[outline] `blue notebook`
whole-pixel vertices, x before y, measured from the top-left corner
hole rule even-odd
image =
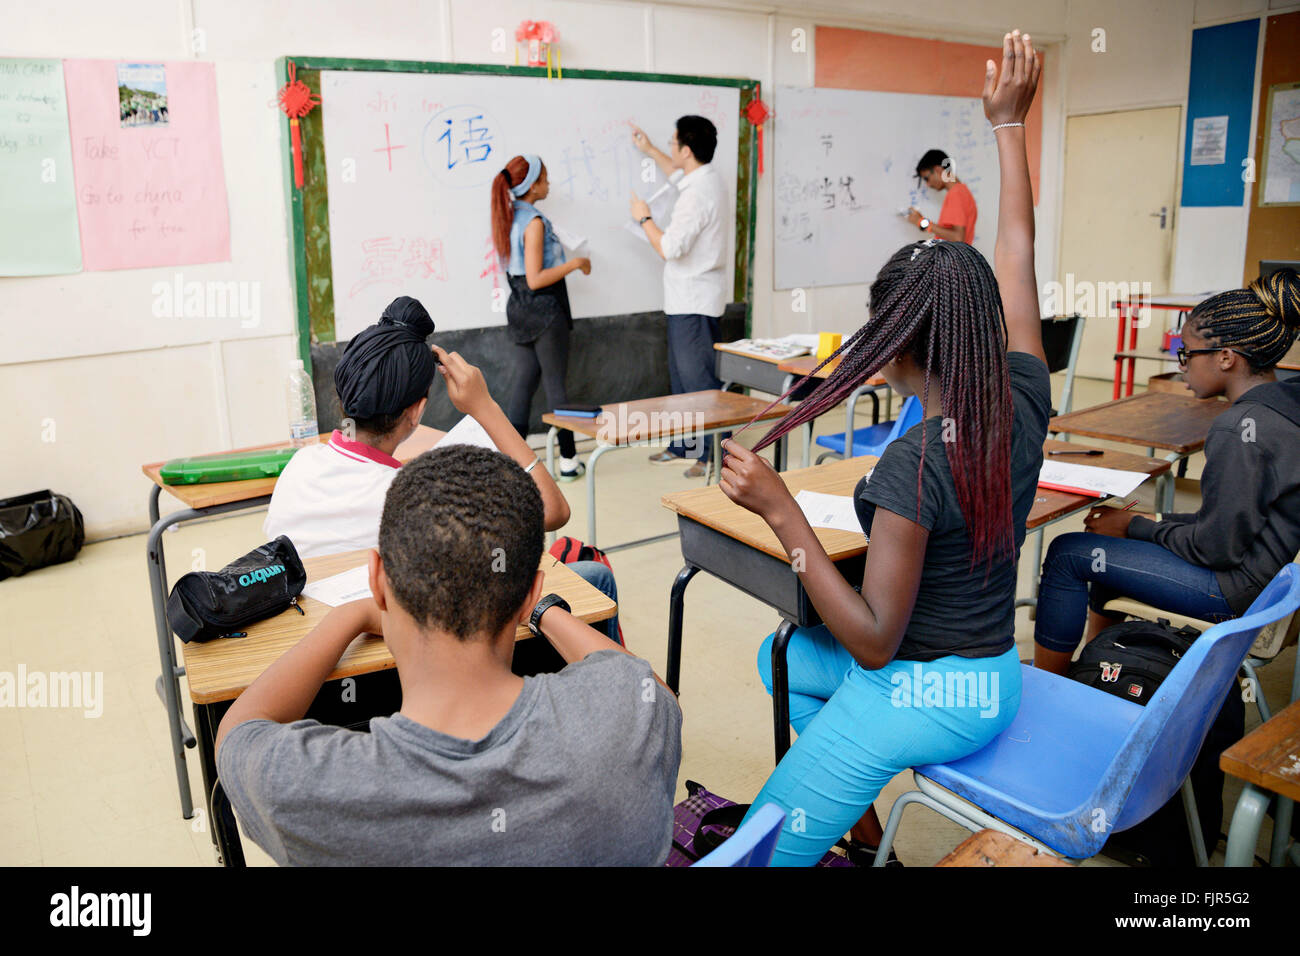
[[[598,417],[603,411],[600,405],[586,405],[574,404],[564,407],[554,409],[554,415],[565,417],[594,418]]]

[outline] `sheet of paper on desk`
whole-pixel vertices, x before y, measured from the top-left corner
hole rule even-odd
[[[1044,461],[1039,479],[1039,485],[1053,489],[1094,495],[1098,497],[1116,496],[1120,497],[1128,495],[1149,477],[1145,473],[1128,471],[1049,460]]]
[[[488,434],[473,417],[466,415],[435,444],[434,448],[438,448],[458,444],[475,446],[493,450],[498,450]]]
[[[337,607],[343,604],[370,597],[371,593],[369,582],[368,565],[363,565],[321,580],[308,583],[303,590],[304,595],[332,607]]]
[[[800,491],[794,498],[813,528],[825,528],[864,533],[855,510],[852,497],[813,492],[805,489]]]

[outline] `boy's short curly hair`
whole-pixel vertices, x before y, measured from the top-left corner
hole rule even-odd
[[[387,492],[379,533],[379,550],[396,600],[423,627],[444,630],[463,640],[498,633],[526,600],[541,558],[544,533],[542,499],[534,482],[513,460],[498,452],[467,445],[457,445],[424,453],[401,468]]]

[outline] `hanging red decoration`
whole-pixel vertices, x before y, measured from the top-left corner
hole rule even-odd
[[[278,103],[283,112],[289,117],[294,161],[295,184],[298,189],[302,189],[304,180],[300,118],[305,116],[321,101],[305,83],[296,79],[296,64],[290,60],[288,64],[289,82],[278,92]]]
[[[761,176],[764,170],[763,147],[763,123],[774,115],[768,106],[761,101],[761,85],[756,85],[753,99],[749,103],[744,112],[747,119],[757,127],[758,172]]]

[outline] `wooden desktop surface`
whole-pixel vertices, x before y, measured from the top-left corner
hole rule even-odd
[[[1300,802],[1300,701],[1295,701],[1220,755],[1220,768],[1226,772],[1266,790]]]
[[[811,374],[822,361],[814,356],[805,356],[784,361],[778,365],[779,370],[802,377]],[[815,373],[815,377],[819,379],[826,379],[839,365],[841,358],[837,358]],[[883,375],[878,374],[867,380],[864,384],[877,387],[884,387],[887,383]]]
[[[189,643],[182,646],[191,699],[198,704],[209,704],[236,698],[247,686],[321,621],[330,607],[305,595],[298,600],[304,615],[291,608],[246,628],[247,638],[221,638],[203,643]],[[612,600],[548,554],[544,554],[539,565],[545,574],[544,593],[557,593],[569,603],[575,616],[589,623],[612,618],[618,609]],[[353,641],[328,679],[332,680],[391,668],[396,665],[382,637],[364,634]],[[368,548],[304,560],[308,583],[366,564]],[[532,637],[525,625],[516,630],[516,640]]]
[[[142,472],[155,484],[189,508],[197,510],[271,495],[278,479],[273,477],[224,482],[168,485],[161,480],[160,471],[165,461],[142,465]],[[394,458],[404,463],[431,449],[446,433],[420,424],[414,433],[395,450]],[[285,442],[231,450],[232,452],[261,450],[285,447]],[[331,435],[320,435],[318,441],[327,442]]]
[[[661,500],[663,506],[783,561],[789,559],[775,534],[761,517],[730,501],[717,485],[664,495]],[[843,496],[852,495],[858,482],[879,460],[873,456],[860,456],[831,463],[783,472],[781,476],[793,496],[803,490]],[[1094,497],[1039,488],[1027,522],[1030,530],[1098,500]],[[1154,476],[1169,471],[1170,462],[1119,452],[1106,451],[1100,456],[1078,456],[1078,462],[1095,466],[1142,472]],[[814,532],[832,560],[837,561],[864,553],[868,548],[863,532],[815,527]],[[1086,448],[1078,444],[1049,440],[1044,443],[1044,450]]]
[[[780,405],[769,408],[771,402],[717,389],[603,405],[603,412],[595,418],[568,417],[547,413],[541,417],[546,424],[595,438],[606,444],[621,445],[687,435],[698,429],[711,429],[748,423],[757,415],[762,421],[784,417],[791,407]]]
[[[1163,449],[1187,455],[1202,448],[1214,419],[1228,408],[1228,403],[1218,399],[1200,400],[1171,393],[1147,392],[1055,417],[1049,425],[1050,431]]]

